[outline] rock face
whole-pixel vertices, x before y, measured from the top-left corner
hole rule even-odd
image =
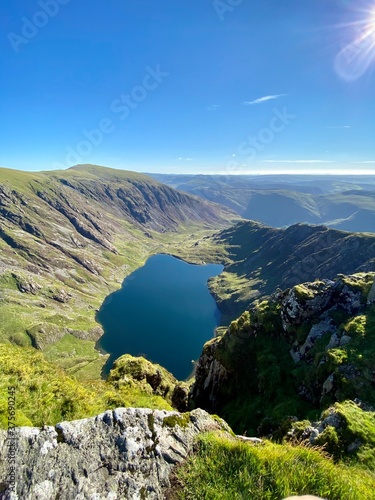
[[[253,305],[231,324],[226,333],[206,343],[196,366],[195,382],[192,388],[190,400],[191,405],[222,415],[237,432],[251,429],[254,433],[262,422],[270,419],[269,414],[275,408],[279,408],[274,423],[299,412],[303,414],[306,409],[322,409],[338,400],[359,398],[374,405],[375,397],[374,389],[375,374],[373,368],[373,334],[374,308],[372,300],[374,273],[360,273],[348,276],[340,275],[334,280],[324,280],[307,283],[271,295],[268,299]],[[294,404],[288,407],[286,403],[292,399]]]
[[[70,422],[63,422],[53,427],[36,428],[22,427],[15,430],[17,440],[16,465],[16,485],[14,493],[9,490],[9,485],[3,479],[7,477],[6,444],[6,431],[0,431],[0,473],[3,481],[0,485],[0,498],[16,500],[87,499],[107,500],[124,499],[164,499],[164,490],[170,486],[169,476],[174,466],[182,462],[192,450],[194,441],[198,433],[216,429],[229,430],[224,424],[219,423],[202,410],[196,410],[186,414],[148,409],[120,408],[91,418]]]

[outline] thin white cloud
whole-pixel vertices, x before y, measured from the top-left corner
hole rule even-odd
[[[325,163],[335,163],[335,162],[327,160],[315,159],[310,160],[306,160],[300,159],[302,160],[262,160],[263,163],[302,163],[306,164]]]
[[[244,101],[243,104],[246,105],[251,105],[260,104],[264,102],[266,102],[270,100],[274,100],[286,95],[288,94],[276,94],[274,95],[269,95],[258,98],[252,101]]]
[[[179,156],[178,161],[194,161],[193,158],[189,157],[183,158],[185,157],[180,157]]]
[[[364,161],[354,162],[352,163],[359,164],[375,164],[375,160],[367,160],[369,161]]]
[[[209,111],[215,111],[221,107],[221,105],[219,104],[214,104],[212,105],[207,107],[206,110]]]
[[[349,129],[352,127],[349,125],[342,125],[340,126],[331,126],[325,127],[328,129]]]

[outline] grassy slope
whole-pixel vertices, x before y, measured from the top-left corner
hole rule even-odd
[[[298,446],[279,445],[268,442],[261,446],[254,446],[218,435],[209,434],[199,438],[199,451],[177,473],[176,483],[178,487],[173,498],[195,500],[239,500],[243,499],[262,500],[279,500],[287,496],[313,494],[329,500],[375,500],[375,474],[355,466],[348,466],[341,464],[335,464],[327,457],[315,450]]]
[[[7,408],[7,391],[10,386],[15,386],[16,410],[16,425],[38,426],[53,425],[61,421],[78,419],[93,416],[108,409],[124,406],[146,407],[164,409],[172,409],[167,401],[163,398],[154,394],[151,388],[145,384],[140,385],[132,380],[119,384],[120,377],[113,374],[110,382],[96,381],[81,383],[53,363],[48,362],[42,353],[34,349],[4,344],[0,344],[0,428],[7,428],[8,421]]]

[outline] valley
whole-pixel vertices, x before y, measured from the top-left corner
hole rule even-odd
[[[82,379],[97,379],[107,358],[94,348],[103,331],[94,318],[96,313],[106,296],[120,287],[124,278],[144,263],[150,255],[161,252],[170,253],[197,263],[217,257],[223,250],[205,244],[196,253],[194,240],[212,233],[212,226],[228,226],[236,217],[230,211],[177,192],[139,174],[117,171],[101,167],[83,166],[60,172],[34,174],[0,169],[1,198],[0,205],[1,294],[0,313],[3,320],[0,326],[0,339],[22,346],[32,346],[43,350],[47,358]]]

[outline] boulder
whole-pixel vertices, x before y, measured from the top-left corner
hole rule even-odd
[[[16,500],[49,500],[53,498],[82,500],[87,499],[114,500],[119,498],[136,499],[164,499],[164,492],[170,485],[170,475],[174,467],[186,459],[192,450],[196,436],[202,432],[219,429],[229,431],[225,423],[211,417],[208,413],[199,409],[183,414],[158,410],[127,408],[120,408],[112,411],[108,411],[93,418],[60,423],[53,427],[34,428],[26,427],[16,428],[12,434],[16,441],[15,476],[15,487],[12,493],[9,483],[9,465],[7,461],[7,431],[0,431],[0,474],[3,479],[0,485],[0,498]]]

